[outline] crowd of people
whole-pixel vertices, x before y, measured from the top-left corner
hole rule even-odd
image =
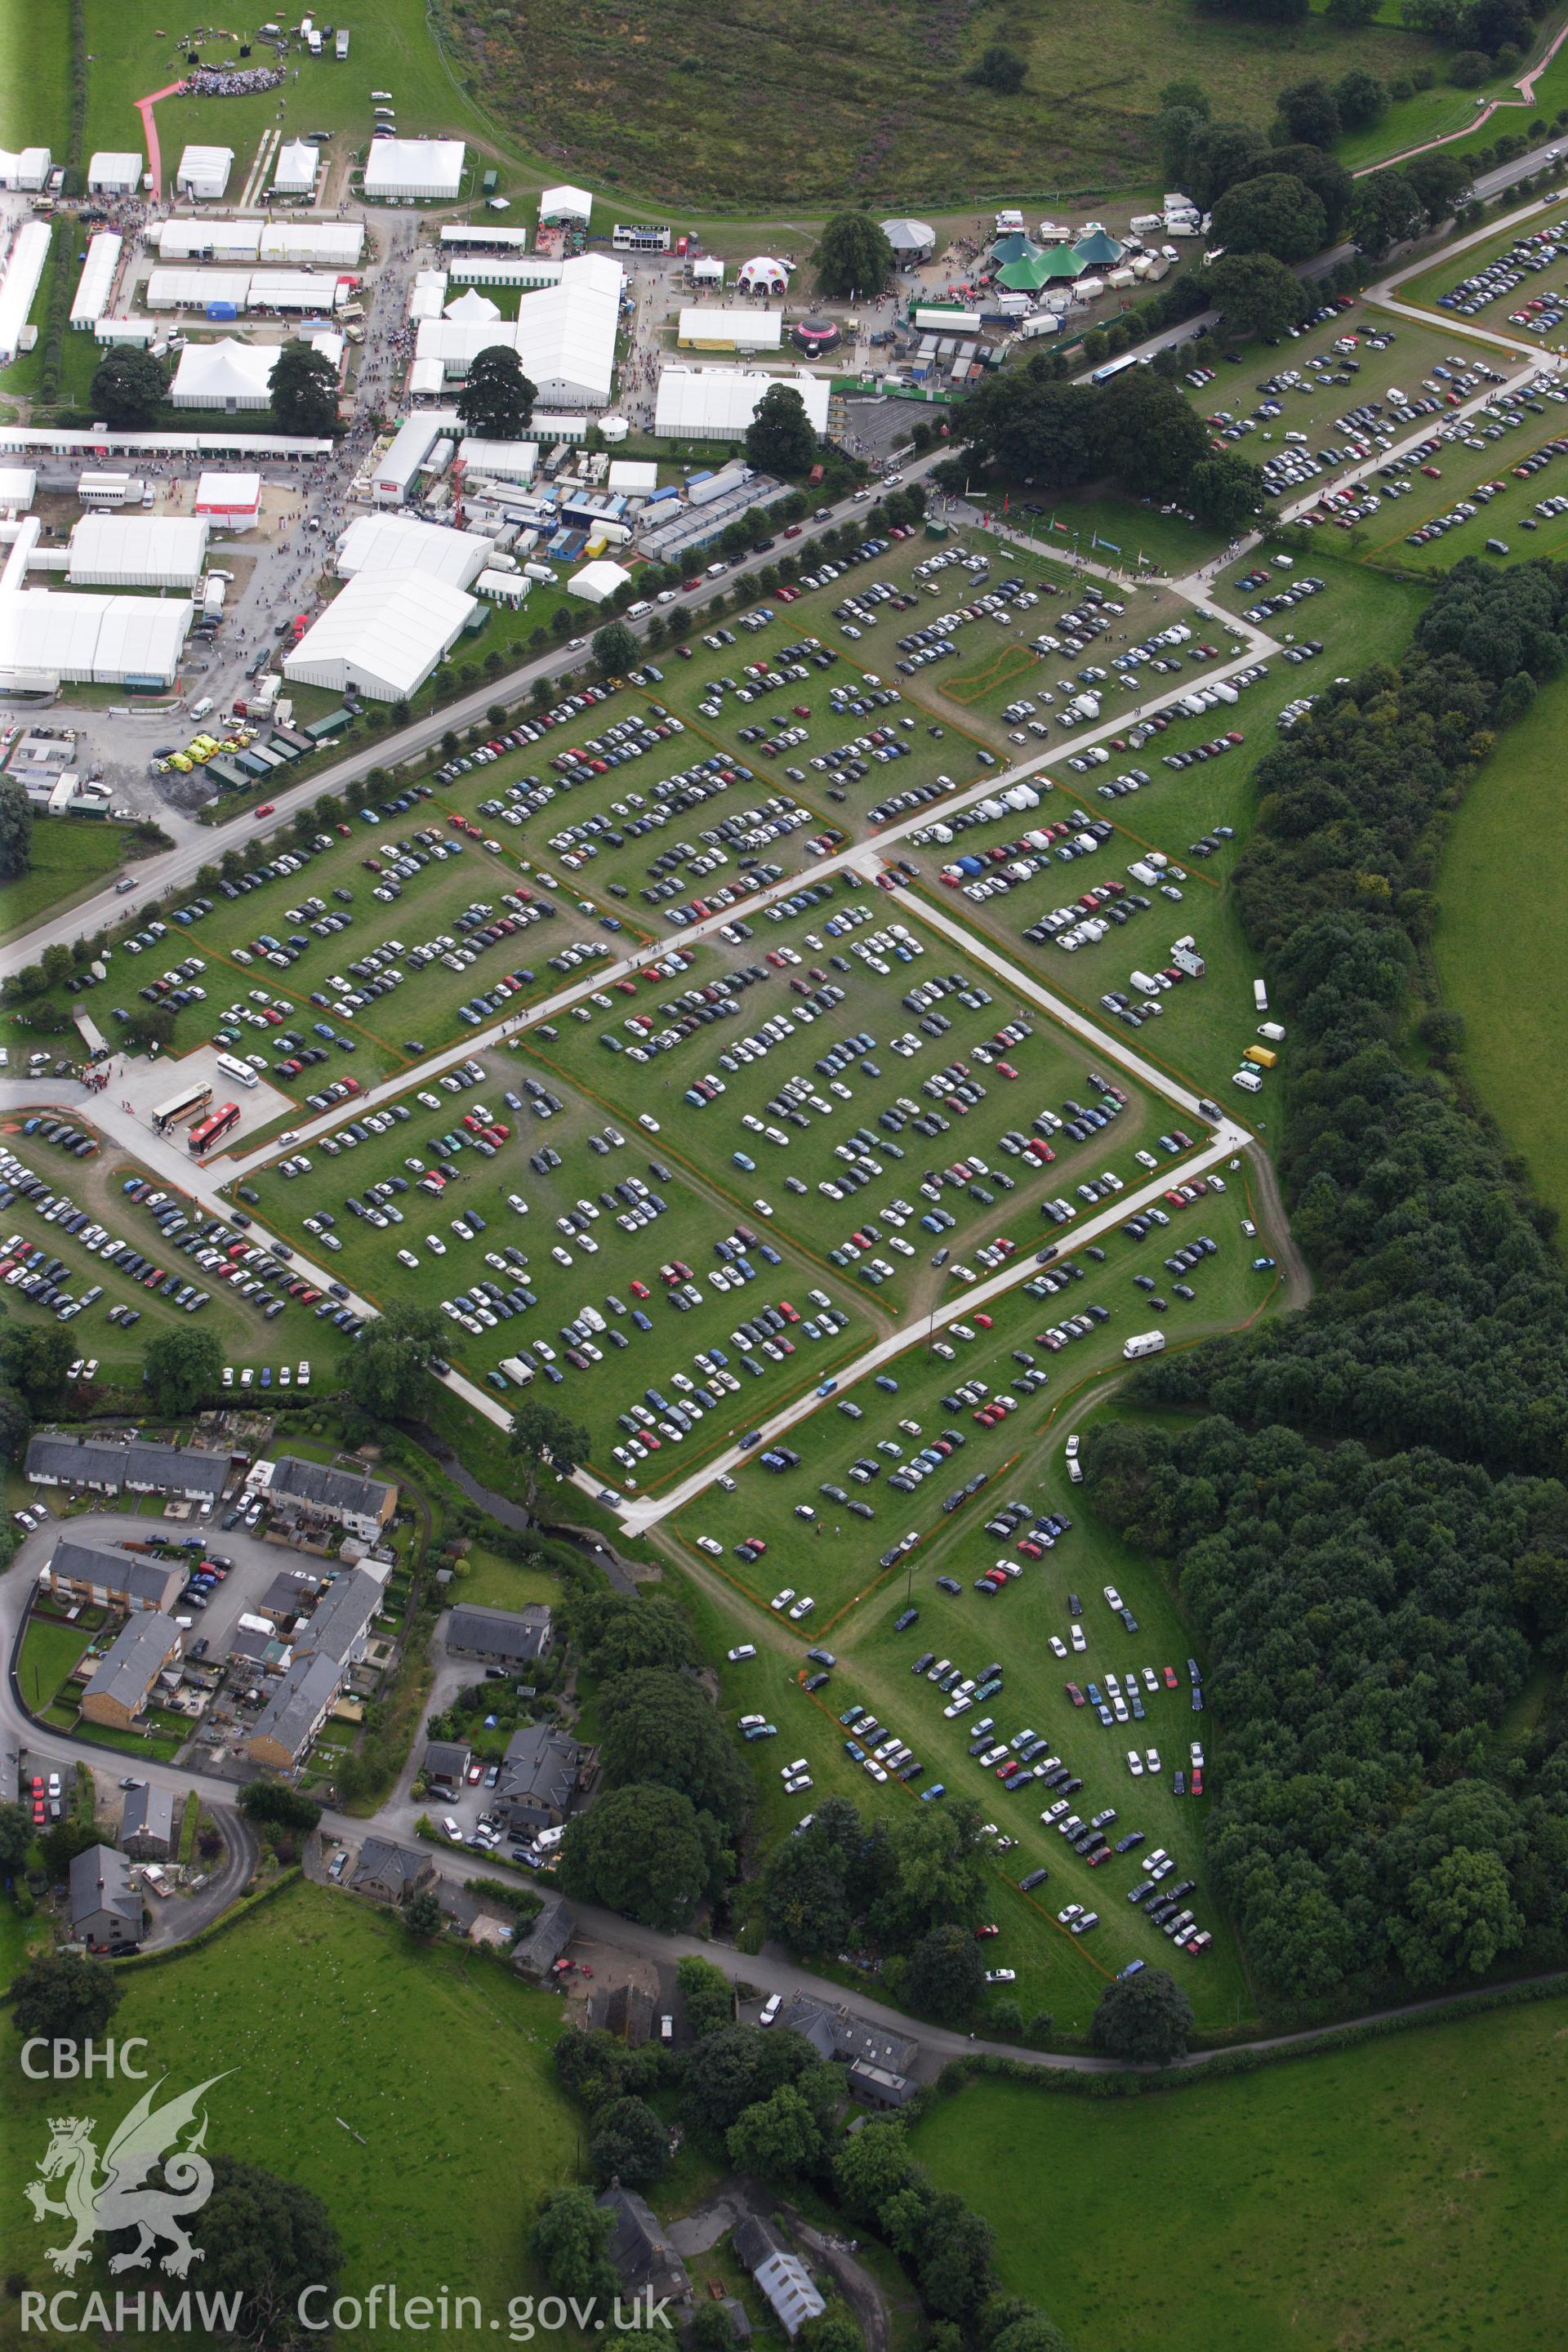
[[[219,97],[254,95],[280,85],[286,78],[282,69],[275,67],[225,68],[199,67],[186,76],[180,85],[178,94],[200,97]]]

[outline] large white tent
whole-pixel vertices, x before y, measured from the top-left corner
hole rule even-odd
[[[460,193],[467,148],[461,141],[394,139],[372,141],[363,173],[363,193],[367,197],[454,201]]]
[[[83,682],[163,688],[174,684],[193,617],[189,599],[168,600],[26,590],[0,596],[0,683],[22,689],[47,690],[59,683]]]
[[[184,147],[175,175],[175,191],[199,201],[220,201],[226,189],[234,160],[234,151],[226,147],[193,144]]]
[[[51,234],[47,222],[27,221],[19,228],[0,277],[0,366],[7,364],[16,352],[22,331],[26,327],[50,247]]]
[[[194,513],[209,518],[216,527],[236,530],[249,528],[258,522],[262,493],[262,477],[256,471],[215,469],[201,472],[197,481],[194,503]]]
[[[498,320],[501,315],[499,306],[471,287],[445,304],[444,314],[447,319],[465,323],[488,323]]]
[[[193,589],[202,575],[210,529],[205,518],[92,513],[83,516],[72,529],[68,574],[72,586],[146,587]]]
[[[262,225],[260,220],[183,216],[161,222],[155,231],[159,257],[162,261],[203,260],[253,262],[258,260]]]
[[[595,605],[604,604],[631,576],[629,572],[611,560],[600,558],[589,562],[568,580],[567,586],[570,593]]]
[[[801,394],[812,427],[820,435],[826,430],[830,387],[826,379],[803,373],[770,374],[760,371],[722,368],[664,368],[659,379],[654,427],[655,436],[740,441],[765,392],[780,383]]]
[[[418,325],[416,357],[440,359],[449,378],[464,376],[479,352],[500,344],[514,350],[543,407],[603,407],[611,397],[623,270],[606,255],[584,255],[564,262],[559,284],[522,296],[515,321],[471,322],[428,319]]]
[[[284,676],[293,683],[318,685],[340,692],[352,686],[372,699],[392,702],[413,695],[447,655],[477,606],[475,598],[448,583],[415,573],[389,576],[361,575],[350,580],[284,661]]]
[[[272,184],[273,194],[286,198],[306,197],[313,194],[319,164],[318,149],[309,142],[299,140],[279,145]]]
[[[334,567],[344,577],[366,576],[383,578],[413,574],[461,589],[470,586],[490,554],[490,543],[481,536],[391,512],[378,512],[357,516],[338,540]]]
[[[0,510],[20,510],[32,506],[37,488],[37,469],[29,466],[16,466],[0,463]]]
[[[0,187],[25,192],[39,192],[45,187],[52,164],[51,152],[46,147],[30,147],[16,152],[0,149]]]
[[[85,260],[68,318],[72,328],[93,328],[108,310],[122,246],[121,236],[102,231],[89,238]]]
[[[286,221],[264,225],[260,236],[257,258],[263,264],[294,264],[310,262],[322,267],[352,267],[360,261],[365,246],[364,223],[347,219],[340,221]]]
[[[539,218],[543,221],[576,220],[585,225],[591,218],[593,199],[590,192],[579,186],[564,184],[543,190],[539,200]]]
[[[132,194],[139,188],[143,170],[143,159],[140,151],[97,151],[90,157],[88,173],[88,194],[114,195]]]
[[[526,482],[531,480],[538,467],[539,444],[525,440],[498,441],[468,436],[459,445],[458,456],[470,475],[485,476],[496,480]]]
[[[887,236],[896,262],[907,267],[929,259],[936,248],[936,233],[929,224],[908,217],[886,220],[880,225]]]
[[[791,268],[789,265],[769,256],[757,256],[742,264],[737,274],[738,288],[743,293],[782,294],[787,290]]]
[[[680,345],[700,349],[745,351],[777,350],[782,347],[783,311],[773,309],[755,309],[717,305],[699,305],[680,309],[677,340]]]
[[[249,346],[226,337],[207,345],[188,344],[182,352],[170,394],[174,407],[233,412],[268,407],[270,400],[270,380],[281,346]]]

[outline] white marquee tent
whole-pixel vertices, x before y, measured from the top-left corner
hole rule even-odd
[[[26,590],[0,596],[0,681],[38,691],[57,683],[80,682],[166,688],[174,682],[193,617],[191,602]]]
[[[620,586],[631,578],[630,572],[609,559],[597,559],[586,564],[567,582],[570,593],[595,605],[602,604],[611,597]]]
[[[313,194],[319,164],[318,150],[313,144],[301,140],[282,144],[279,148],[272,183],[273,194],[284,197],[308,196]]]
[[[472,324],[486,323],[498,320],[501,315],[499,306],[471,286],[467,291],[454,298],[445,305],[444,314],[447,319]]]
[[[42,221],[27,221],[19,228],[0,278],[0,365],[5,365],[15,356],[23,329],[26,324],[50,246],[50,225]]]
[[[361,575],[349,582],[284,661],[284,676],[293,683],[319,685],[339,692],[353,685],[371,699],[392,702],[413,695],[447,655],[477,606],[474,597],[444,582],[414,572],[391,577]]]
[[[184,149],[175,175],[175,191],[195,200],[220,201],[226,189],[234,159],[234,151],[226,147],[189,144]]]
[[[72,529],[68,575],[72,587],[147,587],[193,589],[202,575],[210,529],[205,518],[92,513],[84,515]]]
[[[490,554],[490,542],[478,535],[391,512],[376,512],[355,517],[338,541],[333,566],[342,576],[383,578],[416,575],[463,590],[470,586]]]
[[[679,310],[677,341],[681,345],[706,349],[747,351],[777,350],[782,346],[783,311],[773,309],[738,308],[720,305],[699,305]]]
[[[741,265],[737,278],[739,289],[742,293],[783,294],[786,291],[791,272],[790,266],[772,257],[759,255]]]
[[[830,387],[826,379],[805,373],[775,373],[729,368],[681,368],[666,366],[659,378],[654,427],[655,436],[701,439],[741,440],[764,393],[779,383],[799,393],[813,427],[819,435],[826,430]]]
[[[364,168],[363,190],[368,198],[406,197],[435,201],[453,201],[459,195],[467,150],[461,141],[388,139],[373,141]]]
[[[89,238],[86,259],[71,305],[69,321],[72,328],[93,328],[108,309],[122,246],[121,236],[102,231]]]
[[[539,204],[539,218],[542,221],[578,220],[585,225],[591,217],[593,202],[591,192],[569,183],[545,189],[542,194]]]
[[[139,188],[143,170],[143,160],[140,151],[98,151],[90,157],[88,173],[88,194],[132,194]]]
[[[170,396],[174,408],[235,411],[268,408],[270,399],[270,380],[281,346],[249,346],[226,337],[206,345],[188,344],[181,353]]]

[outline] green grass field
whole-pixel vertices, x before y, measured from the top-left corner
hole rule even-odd
[[[984,2082],[937,2106],[912,2136],[921,2160],[992,2221],[1005,2286],[1037,2301],[1075,2344],[1114,2343],[1121,2352],[1252,2352],[1289,2343],[1304,2352],[1415,2352],[1415,2347],[1473,2347],[1473,2352],[1531,2352],[1556,2339],[1568,2278],[1562,2248],[1534,2224],[1564,2160],[1560,2001],[1418,2030],[1350,2051],[1160,2095],[1101,2103]]]
[[[374,2282],[396,2278],[405,2294],[448,2287],[481,2296],[491,2311],[541,2283],[531,2275],[523,2244],[538,2195],[572,2176],[576,2118],[556,2087],[549,2054],[564,2014],[557,2000],[528,1990],[506,1969],[447,1946],[425,1950],[411,1942],[398,1922],[343,1896],[300,1884],[222,1937],[165,1967],[129,1974],[115,2032],[147,2035],[153,2075],[169,2072],[171,2095],[215,2075],[205,2146],[266,2166],[317,2191],[346,2249],[342,2288],[363,2294]],[[21,2183],[43,2152],[59,2086],[26,2081],[16,2067],[4,2165],[6,2210],[22,2216]],[[19,2219],[12,2232],[12,2264],[37,2287],[52,2279],[43,2251],[58,2237]],[[131,2103],[124,2090],[77,2086],[107,2124]],[[56,2342],[54,2332],[17,2336],[17,2304],[6,2298],[4,2341]]]
[[[551,142],[611,186],[679,193],[678,201],[764,208],[867,199],[951,203],[1143,182],[1158,170],[1152,129],[1160,88],[1175,74],[1224,87],[1230,113],[1265,123],[1278,87],[1309,70],[1336,76],[1355,62],[1386,76],[1422,60],[1429,46],[1415,37],[1375,26],[1350,35],[1321,16],[1295,26],[1218,21],[1179,5],[1112,0],[1090,18],[1050,14],[926,29],[896,11],[817,13],[807,39],[793,13],[761,0],[738,16],[692,21],[666,2],[641,0],[618,46],[606,51],[592,8],[574,0],[524,51],[506,30],[466,16],[467,48],[496,105],[534,143]],[[966,68],[1002,31],[1028,61],[1030,95],[1000,100],[963,79]]]
[[[16,1670],[19,1685],[28,1707],[40,1713],[60,1690],[94,1635],[79,1623],[68,1623],[35,1615],[29,1621]]]
[[[1442,911],[1434,946],[1444,1000],[1467,1022],[1466,1065],[1479,1094],[1527,1163],[1531,1185],[1548,1204],[1568,1213],[1568,1106],[1552,1076],[1558,1047],[1557,1011],[1561,895],[1568,884],[1568,848],[1557,814],[1561,730],[1568,714],[1568,681],[1547,686],[1530,712],[1509,730],[1474,782],[1454,819],[1437,885]]]
[[[29,929],[47,910],[58,910],[97,888],[105,876],[125,865],[134,836],[121,827],[95,820],[39,817],[34,823],[30,866],[27,874],[6,884],[0,903],[1,937],[10,938]]]

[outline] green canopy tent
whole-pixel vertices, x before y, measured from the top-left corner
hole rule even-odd
[[[1087,235],[1074,249],[1079,269],[1101,269],[1115,266],[1121,259],[1126,249],[1121,244],[1103,230],[1096,230]]]

